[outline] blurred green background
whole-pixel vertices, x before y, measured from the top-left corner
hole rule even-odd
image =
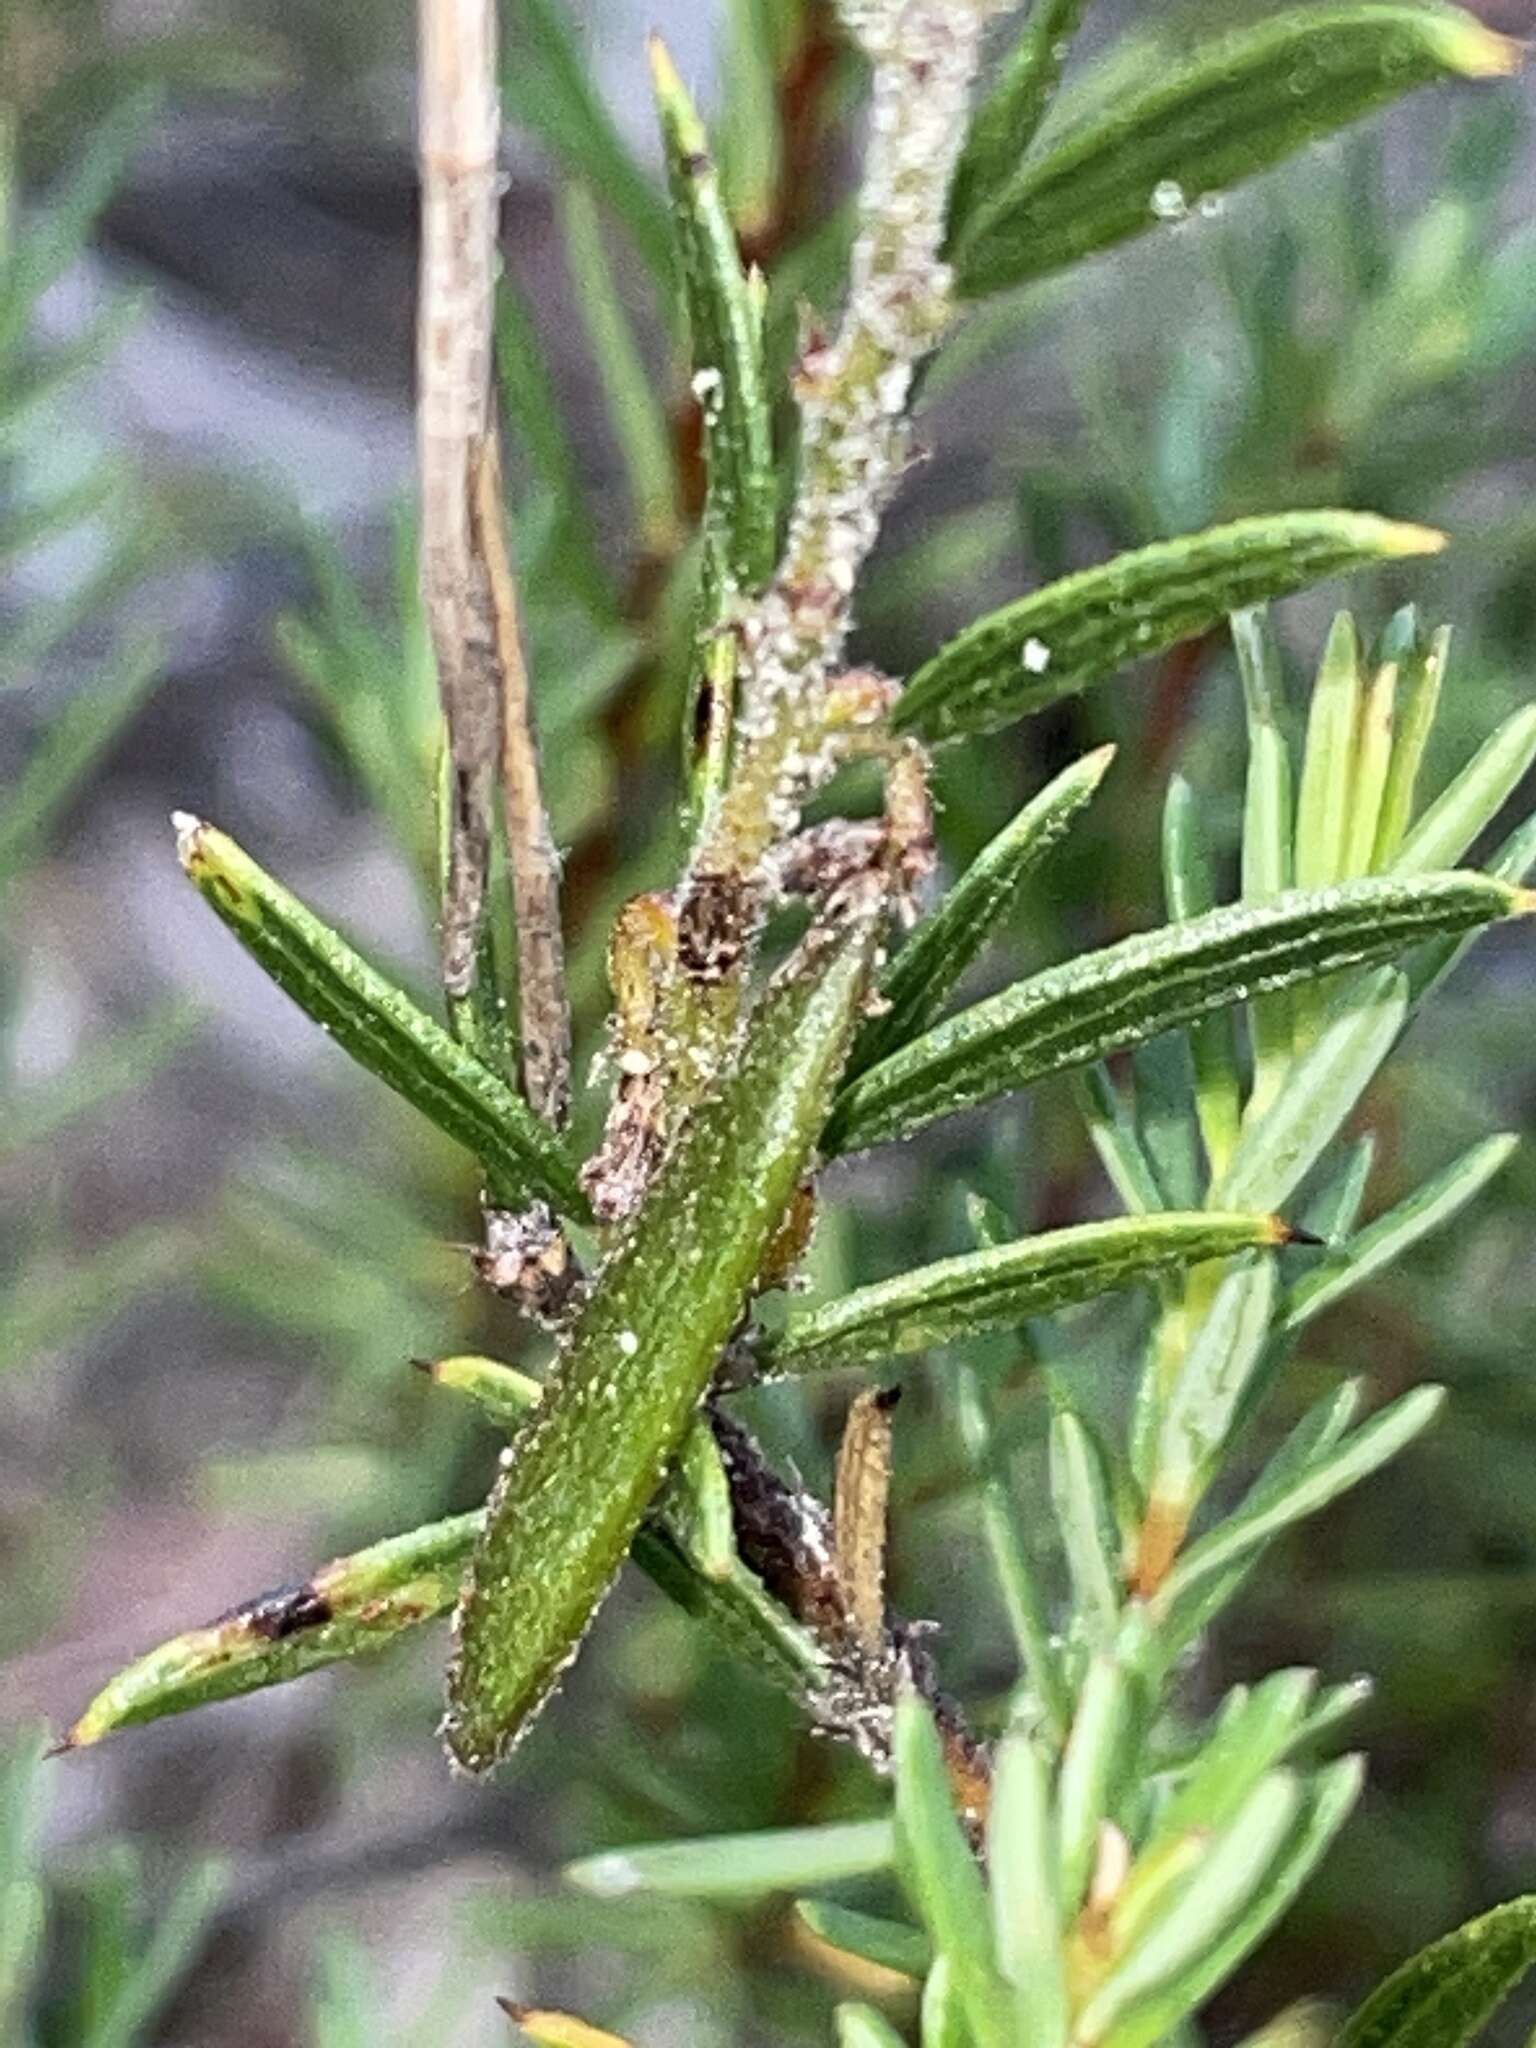
[[[475,1222],[467,1163],[341,1059],[263,980],[182,881],[165,816],[174,804],[213,818],[413,985],[430,984],[433,701],[410,560],[411,10],[347,0],[9,0],[0,25],[0,1676],[0,2038],[44,2048],[503,2041],[496,1991],[600,2012],[647,2044],[819,2043],[839,1985],[784,1914],[555,1896],[563,1858],[630,1839],[869,1812],[873,1787],[628,1578],[557,1706],[495,1787],[451,1783],[433,1736],[444,1638],[37,1769],[35,1747],[124,1658],[343,1547],[475,1501],[497,1444],[407,1364],[470,1343],[514,1358],[518,1326],[473,1289],[457,1243]],[[894,516],[863,611],[865,651],[897,674],[982,607],[1118,548],[1253,510],[1338,503],[1447,526],[1451,551],[1280,608],[1299,671],[1345,595],[1373,628],[1408,598],[1458,626],[1437,779],[1530,692],[1536,665],[1536,87],[1530,79],[1418,97],[1162,232],[978,315],[929,381],[921,435],[932,452]],[[739,60],[747,0],[594,0],[577,12],[612,132],[550,54],[546,7],[510,0],[504,378],[523,572],[587,1048],[595,1045],[607,916],[670,858],[695,484],[684,373],[649,263],[657,224],[641,36],[657,24],[714,110],[737,217],[772,278],[782,361],[800,300],[835,305],[856,79],[817,0],[784,1],[783,91],[765,117]],[[1277,1427],[1341,1366],[1388,1393],[1432,1372],[1454,1390],[1449,1419],[1409,1457],[1290,1546],[1187,1676],[1192,1701],[1285,1661],[1375,1673],[1367,1801],[1318,1884],[1212,2020],[1219,2041],[1312,1989],[1345,1999],[1434,1932],[1536,1880],[1535,1158],[1522,1154],[1456,1230],[1331,1321],[1277,1401]],[[1002,974],[1157,919],[1156,828],[1167,771],[1181,762],[1236,852],[1242,713],[1225,645],[1199,642],[940,770],[945,855],[960,862],[1068,757],[1108,738],[1122,747],[1104,796],[1014,923]],[[1020,1219],[1059,1222],[1107,1199],[1064,1089],[837,1173],[843,1208],[818,1241],[819,1266],[858,1279],[961,1240],[961,1178],[983,1179]],[[1516,941],[1493,939],[1428,1016],[1374,1101],[1377,1208],[1488,1129],[1531,1127],[1530,969]],[[895,1598],[942,1623],[945,1679],[986,1710],[1012,1678],[941,1383],[914,1370],[900,1423]],[[1233,18],[1262,6],[1103,4],[1091,12],[1062,113]],[[841,1416],[840,1397],[755,1402],[764,1437],[819,1481]],[[1043,1412],[1023,1355],[1003,1365],[1020,1497],[1039,1491]],[[594,204],[560,177],[596,135],[611,155]],[[1116,1342],[1121,1306],[1065,1326],[1082,1356]],[[1481,12],[1518,33],[1529,7]]]

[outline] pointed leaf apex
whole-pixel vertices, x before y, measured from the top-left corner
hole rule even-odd
[[[1522,916],[1536,914],[1536,889],[1525,887],[1518,887],[1512,890],[1510,916]]]
[[[209,828],[204,820],[192,813],[178,809],[171,812],[170,819],[176,838],[177,857],[184,869],[190,873],[200,851],[201,839]]]
[[[1467,78],[1484,79],[1512,76],[1524,66],[1528,52],[1528,45],[1499,34],[1473,19],[1464,16],[1447,26],[1445,55],[1450,66]]]
[[[1445,550],[1449,544],[1449,536],[1441,530],[1422,525],[1403,522],[1388,521],[1382,522],[1381,551],[1386,556],[1401,557],[1437,554]]]
[[[708,150],[706,133],[668,47],[660,35],[653,32],[648,38],[647,46],[654,91],[663,119],[674,131],[679,149],[685,156],[702,155]]]
[[[1274,1241],[1277,1245],[1296,1245],[1312,1248],[1325,1248],[1328,1242],[1326,1238],[1276,1215],[1271,1220],[1275,1234]]]

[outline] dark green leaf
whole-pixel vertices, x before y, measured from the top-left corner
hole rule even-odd
[[[896,725],[934,741],[989,732],[1083,689],[1127,664],[1217,626],[1228,612],[1285,594],[1370,562],[1437,552],[1444,537],[1431,529],[1344,511],[1312,511],[1256,517],[1150,545],[1060,580],[975,621],[916,671],[898,700]]]
[[[693,385],[703,416],[710,496],[706,512],[706,542],[718,547],[728,586],[755,593],[773,571],[777,544],[777,483],[774,470],[770,405],[765,382],[760,313],[741,267],[735,231],[725,207],[703,127],[662,43],[652,39],[651,62],[671,190],[682,283],[692,339]]]
[[[901,949],[879,985],[884,1008],[860,1032],[849,1062],[849,1074],[861,1072],[923,1031],[940,1014],[950,994],[1010,910],[1024,882],[1063,836],[1074,818],[1094,794],[1113,760],[1114,747],[1104,747],[1086,756],[1053,780],[987,845]]]
[[[854,1292],[792,1319],[781,1336],[764,1343],[762,1365],[769,1377],[795,1375],[879,1361],[1025,1321],[1176,1268],[1289,1241],[1289,1228],[1273,1216],[1199,1213],[1166,1213],[1070,1227],[937,1262]]]
[[[1337,2048],[1460,2048],[1474,2038],[1536,1960],[1536,1896],[1509,1900],[1429,1946],[1391,1975],[1353,2015],[1337,2038]]]
[[[977,104],[952,184],[949,221],[950,241],[959,242],[971,220],[1006,186],[1027,153],[1052,103],[1072,38],[1085,9],[1086,0],[1038,0],[1029,10],[1022,28],[1001,63],[997,77]]]
[[[1185,214],[1196,204],[1417,87],[1448,76],[1480,78],[1508,74],[1517,64],[1517,48],[1467,15],[1439,5],[1390,4],[1302,6],[1204,47],[1182,70],[1117,99],[1019,170],[971,220],[955,254],[960,288],[971,297],[1021,284]]]
[[[757,1006],[736,1063],[685,1126],[640,1213],[605,1265],[563,1346],[544,1400],[511,1444],[459,1610],[457,1654],[450,1675],[447,1739],[466,1768],[486,1769],[513,1744],[556,1682],[610,1585],[646,1508],[681,1441],[816,1140],[866,986],[883,903],[867,906],[841,930],[815,929]]]
[[[1069,1070],[1254,995],[1392,957],[1426,940],[1468,930],[1529,909],[1526,895],[1511,885],[1481,876],[1464,874],[1416,878],[1367,878],[1318,892],[1289,891],[1261,905],[1225,907],[1196,920],[1139,935],[1036,975],[950,1018],[860,1076],[840,1095],[825,1141],[828,1149],[847,1152],[910,1133],[932,1119],[980,1104],[1059,1072]]]
[[[266,972],[361,1065],[384,1081],[479,1158],[490,1175],[579,1217],[587,1210],[572,1165],[555,1137],[512,1090],[223,834],[197,818],[177,814],[178,852],[183,866],[210,905]]]

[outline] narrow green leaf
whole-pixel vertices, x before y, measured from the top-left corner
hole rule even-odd
[[[451,1609],[481,1516],[471,1512],[394,1537],[320,1568],[307,1580],[246,1601],[215,1622],[173,1638],[124,1668],[90,1703],[60,1741],[64,1749],[88,1746],[117,1730],[283,1683],[320,1667],[388,1646],[403,1632]]]
[[[504,38],[501,89],[510,116],[539,137],[570,174],[598,191],[625,225],[648,269],[658,281],[668,278],[671,267],[671,242],[665,200],[624,140],[594,85],[595,66],[582,46],[564,0],[511,0]]]
[[[875,2008],[861,2003],[843,2003],[836,2008],[837,2048],[905,2048],[903,2038]]]
[[[1009,1480],[997,1450],[991,1400],[983,1374],[963,1361],[956,1376],[955,1400],[962,1435],[977,1480],[984,1533],[1023,1673],[1037,1698],[1046,1726],[1059,1738],[1065,1732],[1069,1703],[1059,1657],[1053,1645],[1049,1611]]]
[[[1161,1412],[1150,1490],[1154,1499],[1190,1507],[1203,1492],[1230,1433],[1239,1404],[1266,1347],[1276,1295],[1275,1261],[1270,1257],[1246,1261],[1225,1277],[1187,1352],[1185,1359]]]
[[[1209,44],[1174,75],[1117,97],[1108,109],[1075,126],[1055,147],[1028,161],[973,219],[955,254],[961,291],[971,296],[1016,286],[1186,214],[1188,209],[1410,90],[1448,76],[1480,78],[1505,75],[1517,64],[1517,48],[1468,15],[1436,5],[1369,4],[1299,7]]]
[[[1168,1206],[1155,1167],[1142,1141],[1142,1137],[1106,1066],[1097,1062],[1075,1078],[1075,1097],[1095,1150],[1116,1193],[1126,1210],[1135,1214],[1152,1214]]]
[[[1196,1098],[1196,1080],[1188,1035],[1170,1032],[1138,1048],[1131,1061],[1136,1126],[1143,1150],[1153,1165],[1165,1208],[1193,1209],[1202,1203],[1208,1184]],[[1205,1023],[1229,1021],[1221,1012],[1190,1027],[1198,1031]]]
[[[1365,1771],[1359,1757],[1347,1757],[1313,1774],[1303,1785],[1300,1815],[1268,1867],[1261,1884],[1238,1915],[1173,1978],[1130,2006],[1105,2038],[1104,2048],[1149,2048],[1168,2037],[1222,1985],[1282,1917],[1331,1844],[1358,1799]]]
[[[997,1754],[988,1827],[988,1864],[994,1947],[999,1967],[1012,1986],[1020,2038],[1035,2048],[1063,2048],[1069,2028],[1057,1851],[1052,1811],[1050,1767],[1034,1736],[1018,1728],[1004,1737]]]
[[[1101,1451],[1079,1416],[1063,1409],[1052,1416],[1049,1440],[1049,1480],[1052,1505],[1071,1580],[1076,1614],[1091,1642],[1110,1641],[1118,1624],[1122,1578],[1115,1539],[1115,1527]]]
[[[795,1914],[814,1935],[838,1950],[880,1967],[920,1979],[930,1966],[932,1951],[927,1937],[915,1927],[818,1899],[804,1898],[796,1901]]]
[[[1226,614],[1371,562],[1437,552],[1445,538],[1430,529],[1345,511],[1312,511],[1251,518],[1148,546],[1065,578],[976,621],[919,668],[902,693],[894,718],[898,727],[934,741],[990,732],[1087,687],[1127,664],[1217,626]]]
[[[1285,1088],[1263,1116],[1247,1126],[1219,1192],[1223,1204],[1246,1205],[1262,1200],[1274,1208],[1287,1202],[1352,1112],[1400,1035],[1409,1007],[1404,976],[1388,968],[1372,977],[1294,1066]]]
[[[863,1071],[926,1029],[942,1011],[951,993],[1010,911],[1024,883],[1065,834],[1072,821],[1097,790],[1114,757],[1115,749],[1107,745],[1082,758],[1047,785],[980,853],[898,953],[880,982],[881,1012],[862,1027],[849,1063],[850,1076]]]
[[[1362,685],[1358,636],[1353,619],[1347,612],[1336,615],[1312,694],[1297,811],[1294,871],[1297,886],[1319,888],[1343,879]]]
[[[1338,2048],[1459,2048],[1472,2041],[1536,1961],[1536,1897],[1526,1896],[1504,1903],[1427,1947],[1387,1978],[1350,2019],[1337,2038]]]
[[[1257,1514],[1286,1497],[1297,1480],[1328,1459],[1354,1419],[1360,1406],[1361,1382],[1348,1380],[1332,1394],[1314,1404],[1290,1432],[1255,1480],[1241,1504],[1244,1515]],[[1240,1552],[1237,1561],[1197,1581],[1191,1590],[1168,1607],[1159,1624],[1157,1640],[1164,1670],[1169,1669],[1225,1608],[1249,1576],[1270,1541],[1268,1536]]]
[[[961,1990],[962,1973],[950,1956],[938,1954],[923,1987],[920,2005],[920,2023],[923,2048],[974,2048],[974,2038],[969,2027]]]
[[[1351,1239],[1292,1289],[1281,1328],[1288,1333],[1297,1331],[1460,1213],[1504,1166],[1520,1143],[1516,1134],[1502,1134],[1481,1142]]]
[[[1419,873],[1460,859],[1508,801],[1536,758],[1536,706],[1527,706],[1505,721],[1411,829],[1391,862],[1393,873]]]
[[[773,571],[777,548],[777,495],[770,407],[765,378],[760,315],[740,263],[736,233],[722,198],[705,131],[664,46],[653,36],[649,50],[670,186],[680,273],[692,339],[693,387],[703,415],[710,490],[705,537],[715,532],[729,585],[749,594],[759,589]]]
[[[1122,1753],[1129,1720],[1126,1673],[1116,1656],[1100,1651],[1089,1662],[1080,1691],[1076,1710],[1061,1762],[1057,1800],[1058,1834],[1058,1894],[1064,1913],[1071,1919],[1080,1907],[1095,1858],[1101,1822],[1108,1816],[1123,1758]]]
[[[208,1928],[231,1885],[231,1872],[211,1859],[190,1868],[167,1898],[157,1904],[154,1920],[143,1947],[129,1958],[119,1953],[120,1968],[101,2008],[94,2015],[86,2048],[134,2048],[153,2034],[156,2019],[199,1956]]]
[[[564,1868],[567,1882],[604,1899],[644,1893],[686,1898],[740,1897],[803,1889],[883,1872],[893,1867],[896,1851],[895,1829],[889,1818],[869,1821],[747,1832],[627,1847],[580,1859]]]
[[[884,902],[868,904],[840,930],[816,927],[756,1006],[735,1065],[686,1124],[632,1227],[610,1256],[563,1345],[544,1401],[511,1444],[459,1610],[457,1652],[450,1674],[447,1731],[452,1752],[466,1768],[485,1769],[508,1750],[548,1695],[610,1585],[653,1493],[682,1439],[816,1140],[865,989]]]
[[[1162,1812],[1142,1854],[1150,1859],[1183,1834],[1198,1830],[1212,1833],[1228,1824],[1264,1774],[1286,1758],[1318,1687],[1316,1671],[1297,1668],[1279,1671],[1225,1702],[1212,1734]]]
[[[1418,780],[1426,747],[1437,716],[1440,692],[1449,657],[1452,629],[1442,626],[1424,648],[1415,643],[1400,681],[1398,717],[1372,864],[1379,872],[1390,867],[1397,857],[1412,820]]]
[[[706,1420],[697,1417],[686,1432],[679,1457],[656,1501],[653,1513],[660,1529],[684,1558],[708,1580],[729,1580],[737,1560],[728,1485],[717,1445]],[[429,1362],[424,1368],[435,1384],[465,1394],[498,1426],[513,1434],[543,1395],[540,1383],[497,1361],[470,1353]]]
[[[1086,2043],[1114,2043],[1116,2048],[1126,2048],[1127,2037],[1121,2028],[1139,2003],[1170,1986],[1228,1936],[1261,1891],[1302,1810],[1302,1791],[1294,1773],[1274,1770],[1254,1788],[1230,1824],[1212,1843],[1192,1876],[1089,2001],[1077,2020],[1076,2037]]]
[[[1167,1270],[1289,1241],[1289,1227],[1271,1214],[1167,1213],[1070,1227],[1017,1240],[999,1248],[955,1256],[858,1290],[791,1319],[782,1335],[763,1341],[762,1364],[766,1377],[785,1377],[879,1361],[1000,1328],[1120,1289]]]
[[[350,1055],[479,1157],[489,1174],[576,1217],[587,1213],[573,1167],[556,1138],[513,1091],[222,833],[196,818],[177,813],[178,854],[184,868],[214,910],[271,978]]]
[[[601,555],[575,449],[564,422],[546,357],[530,307],[511,279],[504,275],[498,285],[495,316],[495,354],[498,384],[507,421],[526,453],[531,469],[553,498],[560,559],[570,582],[587,609],[600,619],[611,620],[616,612],[611,577]]]
[[[1243,999],[1398,955],[1423,941],[1466,931],[1527,909],[1525,896],[1506,882],[1459,874],[1424,878],[1367,878],[1319,892],[1289,891],[1264,905],[1224,907],[1193,921],[1138,935],[1029,978],[941,1023],[855,1080],[840,1096],[824,1142],[830,1150],[847,1152],[906,1135],[928,1122],[1080,1066]]]
[[[1292,886],[1294,814],[1292,760],[1285,725],[1284,688],[1279,649],[1265,608],[1259,606],[1233,614],[1231,627],[1244,694],[1248,755],[1242,843],[1242,899],[1249,904],[1266,903]],[[1260,1115],[1275,1096],[1290,1060],[1293,1043],[1293,1007],[1289,993],[1278,992],[1255,999],[1250,1010],[1254,1072],[1249,1111]]]
[[[1342,874],[1352,876],[1371,873],[1394,744],[1399,664],[1392,659],[1378,659],[1363,688],[1354,751],[1354,766]],[[1426,865],[1439,866],[1451,864],[1437,861]]]
[[[1193,1023],[1188,1034],[1195,1075],[1197,1115],[1212,1179],[1220,1179],[1237,1141],[1241,1120],[1241,1100],[1236,1048],[1231,1017],[1219,1013]],[[1170,779],[1164,814],[1162,847],[1165,899],[1170,922],[1185,922],[1207,913],[1216,906],[1209,854],[1193,790],[1181,775]]]
[[[176,1637],[121,1670],[91,1702],[62,1741],[64,1748],[86,1746],[117,1730],[280,1684],[319,1668],[387,1647],[403,1632],[448,1614],[458,1598],[467,1564],[485,1517],[477,1511],[391,1538],[324,1567],[305,1582],[243,1603],[219,1621]],[[725,1580],[701,1571],[667,1529],[665,1503],[635,1534],[634,1561],[679,1607],[714,1630],[740,1661],[789,1696],[804,1701],[824,1682],[820,1651],[738,1558]],[[437,1362],[432,1369],[441,1384],[484,1387],[484,1368],[494,1362],[464,1357]],[[540,1394],[538,1383],[498,1366],[502,1421],[516,1419],[512,1383],[521,1383],[530,1407]]]
[[[620,297],[607,257],[596,203],[588,186],[570,181],[560,193],[560,217],[567,266],[604,399],[604,406],[626,474],[638,541],[647,554],[664,561],[679,547],[681,531],[672,431],[655,369],[644,360]]]
[[[948,1958],[978,2048],[1007,2048],[1011,2039],[1000,2003],[987,1897],[981,1874],[956,1817],[950,1780],[929,1705],[910,1687],[897,1702],[894,1725],[894,1768],[899,1871],[913,1906],[931,1932],[937,1952]]]
[[[1373,1416],[1332,1452],[1317,1459],[1287,1485],[1275,1489],[1264,1501],[1246,1500],[1221,1526],[1188,1548],[1159,1592],[1157,1605],[1164,1614],[1193,1589],[1223,1571],[1282,1530],[1315,1513],[1389,1461],[1433,1420],[1444,1398],[1444,1388],[1425,1385]]]
[[[1037,0],[998,69],[999,73],[975,109],[951,187],[949,221],[950,241],[960,242],[970,221],[1004,188],[1028,152],[1051,105],[1074,34],[1085,9],[1086,0]]]
[[[1341,1244],[1355,1228],[1375,1160],[1376,1142],[1374,1133],[1368,1131],[1343,1148],[1337,1164],[1322,1180],[1316,1192],[1300,1216],[1305,1227],[1326,1241],[1330,1247]]]

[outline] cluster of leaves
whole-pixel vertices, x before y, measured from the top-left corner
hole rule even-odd
[[[923,1982],[924,2041],[1154,2041],[1199,2007],[1283,1911],[1349,1811],[1359,1768],[1310,1762],[1310,1748],[1357,1697],[1284,1672],[1192,1727],[1177,1712],[1177,1667],[1279,1534],[1379,1467],[1431,1418],[1430,1388],[1357,1421],[1363,1390],[1346,1385],[1311,1410],[1227,1513],[1198,1521],[1303,1327],[1475,1196],[1508,1150],[1496,1139],[1361,1228],[1370,1149],[1334,1145],[1410,1015],[1472,933],[1527,908],[1528,827],[1481,874],[1456,871],[1531,762],[1536,726],[1518,714],[1429,806],[1415,797],[1447,649],[1400,616],[1367,658],[1341,618],[1314,691],[1298,764],[1262,603],[1346,569],[1435,549],[1426,530],[1331,510],[1242,518],[1063,579],[971,625],[912,674],[894,722],[927,745],[990,732],[1236,617],[1251,746],[1238,903],[1219,904],[1202,802],[1175,779],[1165,815],[1166,924],[945,1015],[960,982],[1110,765],[1101,751],[1058,776],[983,852],[882,973],[880,1014],[859,1021],[875,928],[866,920],[759,998],[738,1060],[693,1117],[569,1336],[556,1399],[495,1361],[453,1357],[432,1373],[520,1434],[489,1532],[474,1514],[391,1538],[156,1651],[110,1684],[70,1732],[74,1743],[374,1648],[452,1606],[475,1544],[484,1624],[468,1608],[456,1739],[474,1761],[490,1757],[540,1700],[625,1550],[689,1613],[821,1718],[828,1649],[738,1555],[721,1461],[692,1415],[807,1160],[909,1137],[936,1119],[1075,1072],[1085,1119],[1127,1215],[1030,1236],[978,1201],[977,1248],[797,1311],[756,1338],[752,1373],[797,1378],[999,1333],[1127,1287],[1150,1288],[1157,1313],[1130,1411],[1084,1399],[1051,1325],[1038,1328],[1053,1400],[1049,1462],[1062,1583],[1045,1583],[1007,1482],[988,1373],[963,1365],[955,1394],[1023,1673],[992,1784],[985,1880],[954,1816],[952,1772],[925,1699],[905,1688],[894,1713],[896,1817],[784,1844],[722,1843],[716,1864],[734,1893],[902,1871],[919,1926],[822,1900],[803,1910],[820,1941]],[[689,505],[676,419],[651,393],[580,187],[565,222],[648,561],[647,609],[612,587],[517,299],[504,300],[503,383],[537,482],[522,512],[536,673],[563,677],[544,736],[591,729],[591,711],[644,672],[646,705],[686,702],[728,588],[762,583],[778,494],[768,413],[789,326],[773,295],[804,288],[811,257],[759,292],[738,267],[732,217],[700,163],[696,118],[665,69],[659,79],[695,368],[703,389],[707,496]],[[1416,83],[1507,68],[1507,48],[1466,18],[1412,5],[1305,9],[1233,36],[1172,80],[1042,129],[1078,6],[1040,6],[980,108],[957,183],[950,241],[961,291],[982,300],[1149,229],[1189,205]],[[182,821],[187,872],[253,956],[351,1054],[474,1156],[500,1191],[544,1204],[590,1245],[575,1150],[536,1121],[492,1051],[468,1049],[213,827]],[[332,570],[327,624],[287,638],[424,874],[436,856],[419,823],[438,740],[420,624],[390,645]],[[556,10],[529,0],[539,62],[519,69],[516,98],[664,272],[667,219],[594,98]],[[794,47],[793,11],[763,10],[723,159],[736,230],[779,207],[765,107]],[[598,1886],[707,1891],[711,1852],[691,1843],[600,1864]],[[606,802],[595,751],[597,786],[555,799],[564,837],[588,830]],[[690,750],[695,810],[711,801],[730,761]],[[1360,2039],[1418,2039],[1408,1997],[1386,2025],[1367,2007]],[[599,2039],[556,2016],[521,2014],[535,2040]],[[872,2010],[844,2008],[845,2042],[890,2039]],[[1281,1249],[1302,1235],[1325,1246],[1309,1267]],[[678,1258],[705,1216],[712,1258]],[[1128,1095],[1101,1061],[1132,1052]],[[397,664],[413,687],[373,688]]]

